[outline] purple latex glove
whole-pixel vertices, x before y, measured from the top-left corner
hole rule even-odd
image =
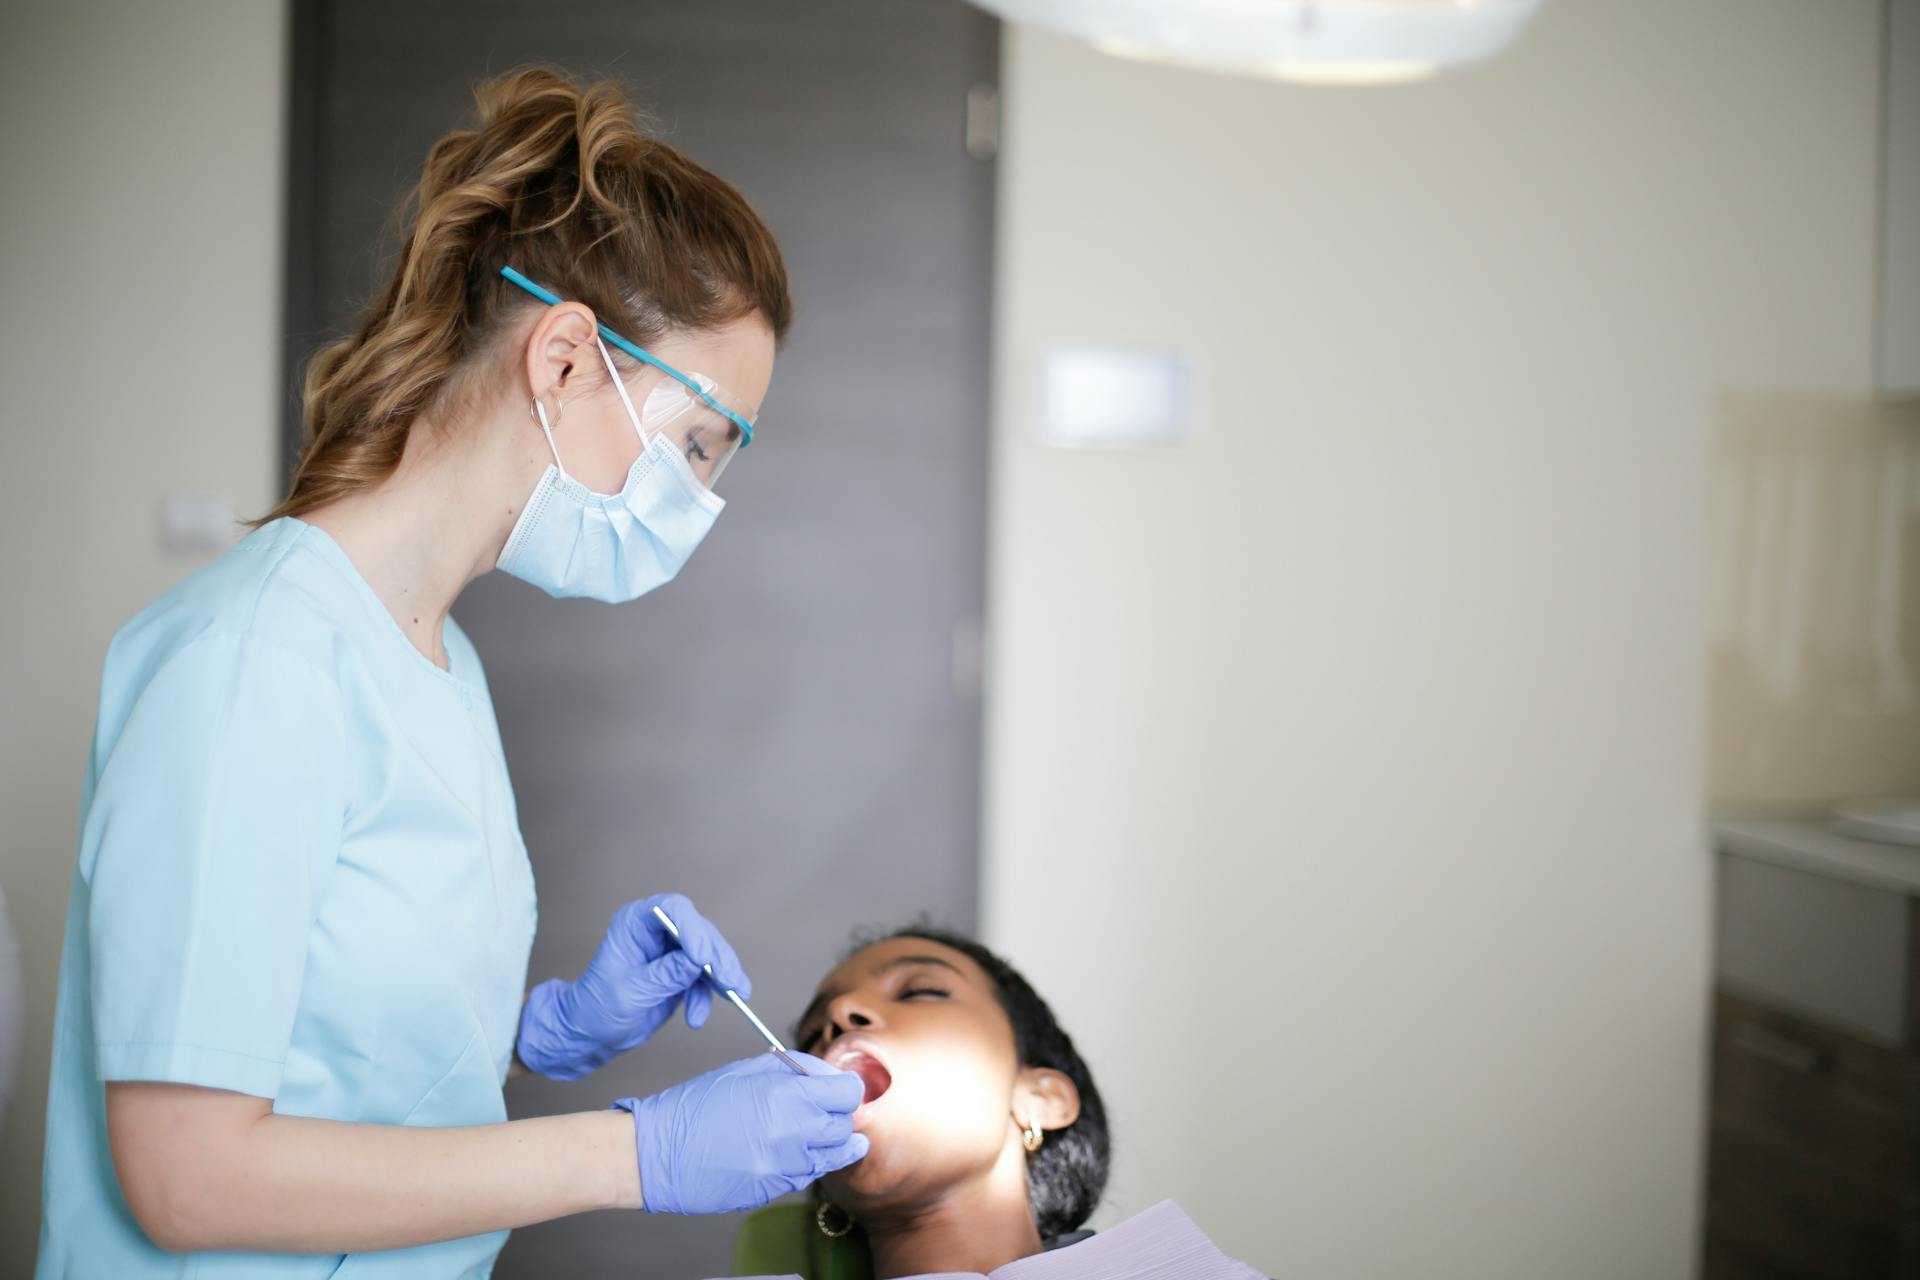
[[[645,1099],[625,1098],[613,1104],[633,1113],[643,1201],[648,1212],[687,1214],[724,1213],[756,1208],[864,1157],[870,1148],[866,1135],[852,1132],[852,1114],[865,1096],[861,1077],[837,1070],[809,1054],[792,1055],[813,1075],[801,1077],[770,1053],[730,1064]]]
[[[521,1016],[516,1052],[528,1069],[557,1080],[579,1079],[619,1053],[640,1045],[671,1016],[684,997],[688,1026],[702,1027],[712,1010],[714,993],[703,977],[701,965],[710,965],[719,981],[749,998],[752,986],[729,943],[683,894],[663,894],[629,903],[616,913],[594,958],[578,981],[547,980],[529,993]],[[680,941],[674,941],[651,911],[658,904],[680,930]]]

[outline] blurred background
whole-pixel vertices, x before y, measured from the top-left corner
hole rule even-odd
[[[0,454],[0,887],[17,945],[0,936],[0,1098],[0,1275],[31,1267],[56,962],[101,660],[113,630],[280,496],[304,356],[350,322],[391,261],[392,211],[433,138],[465,119],[473,80],[534,60],[625,80],[668,138],[742,189],[783,239],[800,307],[750,459],[728,474],[728,513],[683,579],[635,609],[552,603],[515,581],[482,580],[456,610],[487,662],[542,900],[532,979],[577,974],[621,901],[667,887],[692,893],[742,947],[762,1011],[786,1024],[857,931],[927,918],[979,932],[1034,980],[1082,1046],[1114,1115],[1115,1173],[1098,1226],[1174,1197],[1223,1247],[1272,1275],[1486,1277],[1919,1275],[1919,856],[1898,811],[1836,805],[1920,792],[1920,117],[1914,0],[1548,0],[1510,48],[1482,64],[1407,84],[1325,87],[1125,58],[952,0],[581,0],[561,8],[488,0],[182,0],[0,5],[4,449]],[[499,1276],[703,1275],[723,1269],[734,1222],[595,1215],[515,1233]],[[515,1083],[515,1114],[595,1107],[753,1050],[749,1031],[724,1019],[697,1037],[678,1029],[584,1084]]]

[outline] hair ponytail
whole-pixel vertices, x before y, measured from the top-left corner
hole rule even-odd
[[[446,134],[430,150],[418,184],[402,207],[404,242],[397,268],[352,335],[319,348],[304,380],[304,445],[289,494],[264,520],[302,513],[384,481],[398,466],[415,422],[452,402],[472,380],[473,364],[511,316],[533,304],[497,274],[507,264],[592,309],[602,322],[646,345],[670,329],[706,329],[755,312],[783,339],[793,316],[784,265],[772,233],[736,190],[668,144],[647,136],[626,93],[610,81],[582,86],[554,71],[535,67],[477,85],[478,125]]]

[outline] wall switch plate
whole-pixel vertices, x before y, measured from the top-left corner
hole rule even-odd
[[[1040,432],[1044,445],[1067,448],[1111,448],[1184,441],[1192,435],[1190,361],[1177,352],[1142,349],[1091,347],[1062,347],[1047,351],[1042,362]]]

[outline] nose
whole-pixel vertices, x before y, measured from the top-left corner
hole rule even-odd
[[[827,1040],[830,1041],[853,1031],[869,1029],[881,1025],[875,1006],[857,993],[849,992],[836,997],[827,1005]]]

